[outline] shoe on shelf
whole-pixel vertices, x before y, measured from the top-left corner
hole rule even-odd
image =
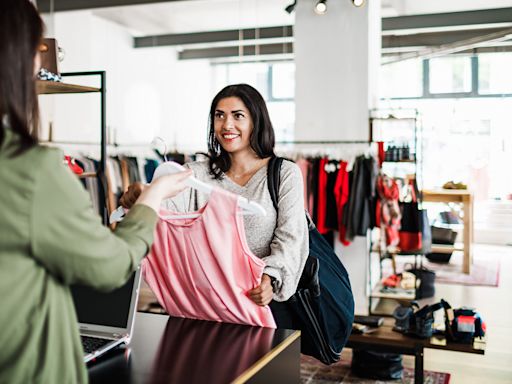
[[[467,185],[465,183],[459,182],[455,183],[454,181],[449,181],[442,185],[443,190],[444,189],[452,189],[461,190],[465,190],[467,189]]]
[[[384,278],[382,282],[383,286],[387,287],[391,287],[393,288],[397,287],[402,277],[396,274],[393,274],[389,276],[385,278]]]

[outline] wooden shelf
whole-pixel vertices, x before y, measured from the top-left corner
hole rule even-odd
[[[464,251],[464,247],[463,244],[448,245],[444,244],[432,244],[432,252],[435,253],[451,253],[454,251]]]
[[[383,287],[382,283],[378,282],[374,288],[371,293],[371,297],[376,298],[383,298],[401,300],[415,300],[416,294],[414,289],[406,290],[400,290],[403,292],[382,292],[379,290]]]
[[[411,163],[413,164],[417,161],[413,160],[404,160],[392,161],[388,161],[384,160],[383,163]]]
[[[36,90],[38,94],[58,94],[81,93],[87,93],[100,92],[100,88],[85,86],[77,85],[66,83],[49,81],[41,80],[37,80],[36,85]]]
[[[97,173],[95,172],[84,172],[84,173],[77,175],[80,179],[82,179],[92,177],[97,177]]]

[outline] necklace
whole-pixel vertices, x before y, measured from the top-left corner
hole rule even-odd
[[[232,171],[228,171],[228,175],[233,179],[239,180],[244,178],[249,177],[255,174],[262,166],[261,164],[257,164],[256,166],[247,171],[246,171],[236,174]]]

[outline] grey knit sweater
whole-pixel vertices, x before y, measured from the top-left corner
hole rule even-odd
[[[240,186],[224,175],[221,180],[215,180],[209,172],[208,161],[187,163],[186,166],[192,169],[196,178],[252,200],[263,206],[266,211],[266,216],[243,215],[248,246],[254,254],[266,262],[264,273],[277,279],[279,288],[274,295],[275,301],[283,301],[288,299],[295,291],[309,251],[308,240],[308,230],[304,210],[303,182],[300,170],[294,163],[287,161],[282,163],[278,203],[279,215],[276,214],[267,186],[267,166],[263,167],[255,173],[245,186]],[[196,190],[188,189],[175,197],[165,201],[165,207],[170,210],[181,212],[195,211],[206,203],[208,197]]]

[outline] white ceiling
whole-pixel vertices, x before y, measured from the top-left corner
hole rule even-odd
[[[94,14],[122,25],[128,28],[134,36],[197,32],[285,25],[290,25],[294,23],[294,14],[289,14],[283,9],[294,0],[189,0],[163,3],[118,7],[94,9]],[[388,17],[405,15],[452,12],[483,9],[512,7],[512,0],[381,0],[382,6],[382,17]],[[314,5],[314,0],[297,0],[301,1],[309,1]],[[329,0],[333,1],[351,1],[349,0]]]

